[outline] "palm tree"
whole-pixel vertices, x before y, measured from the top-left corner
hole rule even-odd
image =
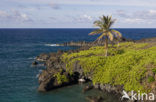
[[[98,41],[104,39],[105,41],[105,50],[106,48],[105,56],[108,56],[108,40],[113,41],[114,39],[115,38],[119,40],[122,36],[120,32],[116,30],[112,29],[111,28],[112,25],[114,24],[115,20],[113,20],[111,16],[106,16],[102,15],[104,16],[100,17],[99,16],[100,20],[96,20],[94,23],[95,26],[100,27],[98,29],[93,31],[94,32],[89,33],[89,35],[92,35],[101,34],[97,39]]]

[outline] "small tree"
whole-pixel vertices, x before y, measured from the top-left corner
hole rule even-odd
[[[100,20],[96,20],[94,23],[95,26],[99,27],[99,29],[95,30],[88,35],[92,35],[101,34],[97,39],[98,41],[104,38],[105,42],[105,50],[106,48],[105,56],[108,56],[108,40],[113,41],[114,39],[115,38],[119,40],[122,36],[120,32],[116,30],[112,29],[111,28],[112,25],[114,24],[115,20],[113,20],[111,16],[106,16],[102,15],[104,16],[100,17],[99,16]],[[119,42],[118,40],[118,44],[119,46]]]

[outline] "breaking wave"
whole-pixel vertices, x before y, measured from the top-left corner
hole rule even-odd
[[[57,44],[45,44],[45,46],[60,46]]]

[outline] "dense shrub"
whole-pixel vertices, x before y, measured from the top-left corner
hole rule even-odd
[[[90,75],[92,76],[92,80],[94,84],[99,83],[115,85],[124,85],[125,90],[129,91],[130,90],[136,90],[145,91],[149,90],[146,86],[146,78],[145,74],[147,70],[151,70],[155,72],[154,68],[156,65],[156,47],[146,47],[149,45],[145,43],[139,44],[129,42],[128,43],[124,43],[120,44],[120,48],[115,46],[113,47],[109,46],[109,51],[108,49],[109,56],[105,57],[105,48],[102,46],[91,47],[89,50],[86,50],[75,53],[68,54],[66,53],[63,54],[62,59],[66,64],[66,69],[72,73],[73,64],[77,60],[82,67],[85,75]],[[149,64],[152,64],[151,68],[147,68]],[[154,80],[151,78],[147,81],[150,82]]]

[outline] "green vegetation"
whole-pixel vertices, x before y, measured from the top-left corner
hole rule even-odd
[[[150,83],[154,81],[155,81],[154,77],[150,76],[149,78],[148,76],[148,82]]]
[[[62,84],[64,82],[68,82],[68,78],[64,75],[60,75],[62,74],[59,72],[55,74],[54,77],[56,77],[58,84]]]
[[[153,72],[156,74],[156,68],[153,68],[152,71]]]
[[[70,71],[72,74],[73,68],[73,63],[78,62],[82,67],[86,76],[88,75],[92,77],[92,80],[94,84],[100,83],[104,84],[119,85],[124,85],[124,89],[128,91],[133,90],[138,91],[138,90],[142,91],[146,91],[150,90],[150,89],[149,85],[147,88],[147,84],[149,84],[155,80],[153,76],[149,77],[148,73],[151,72],[155,75],[156,63],[156,46],[151,46],[149,47],[147,43],[142,43],[138,44],[130,42],[125,42],[127,43],[121,43],[120,47],[115,46],[113,47],[108,46],[109,48],[109,56],[105,57],[104,51],[105,47],[101,46],[92,47],[88,50],[80,51],[76,53],[70,53],[72,54],[65,53],[62,55],[62,59],[66,64],[67,71]]]
[[[119,45],[119,40],[120,40],[122,36],[120,32],[116,30],[112,29],[111,28],[112,24],[113,25],[115,21],[114,19],[113,21],[111,16],[103,16],[99,18],[101,19],[96,21],[95,20],[94,25],[100,28],[90,33],[89,35],[101,34],[97,39],[97,41],[102,40],[104,39],[105,41],[105,56],[108,56],[108,40],[113,41],[114,39],[118,40],[118,47]]]

